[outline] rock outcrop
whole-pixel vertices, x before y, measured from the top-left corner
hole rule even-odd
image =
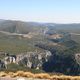
[[[19,64],[19,65],[22,64],[27,67],[29,68],[40,69],[42,67],[43,63],[47,62],[51,56],[52,55],[50,51],[46,50],[43,52],[28,52],[17,55],[9,55],[9,54],[5,57],[4,61],[5,65],[12,63]]]
[[[47,62],[52,54],[51,53],[51,52],[46,50],[46,51],[42,53],[32,52],[28,52],[27,54],[20,57],[18,54],[17,59],[17,63],[19,64],[23,64],[27,67],[29,68],[40,69],[42,67],[43,63]],[[22,58],[22,59],[21,60],[21,58]]]

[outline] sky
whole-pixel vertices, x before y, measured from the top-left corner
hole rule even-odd
[[[58,23],[80,23],[80,0],[0,0],[0,19],[4,19],[17,20],[36,22],[43,22]]]

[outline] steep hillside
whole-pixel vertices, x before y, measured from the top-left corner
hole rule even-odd
[[[28,22],[15,21],[7,20],[2,20],[4,21],[0,21],[0,31],[5,31],[13,33],[26,34],[30,32],[42,32],[46,27],[43,25],[38,23]]]

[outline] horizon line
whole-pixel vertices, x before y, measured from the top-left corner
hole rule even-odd
[[[80,22],[54,22],[42,21],[32,21],[30,20],[26,21],[28,20],[16,19],[0,19],[1,20],[7,20],[14,21],[27,22],[38,23],[47,24],[45,23],[54,24],[80,24]]]

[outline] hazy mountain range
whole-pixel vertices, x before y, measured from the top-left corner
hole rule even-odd
[[[28,22],[18,21],[8,20],[4,20],[0,19],[0,31],[5,31],[13,33],[23,33],[21,34],[32,32],[39,32],[44,31],[47,27],[49,29],[53,29],[66,30],[76,30],[74,29],[79,30],[80,28],[80,24],[63,24],[49,23],[44,23],[32,22]]]

